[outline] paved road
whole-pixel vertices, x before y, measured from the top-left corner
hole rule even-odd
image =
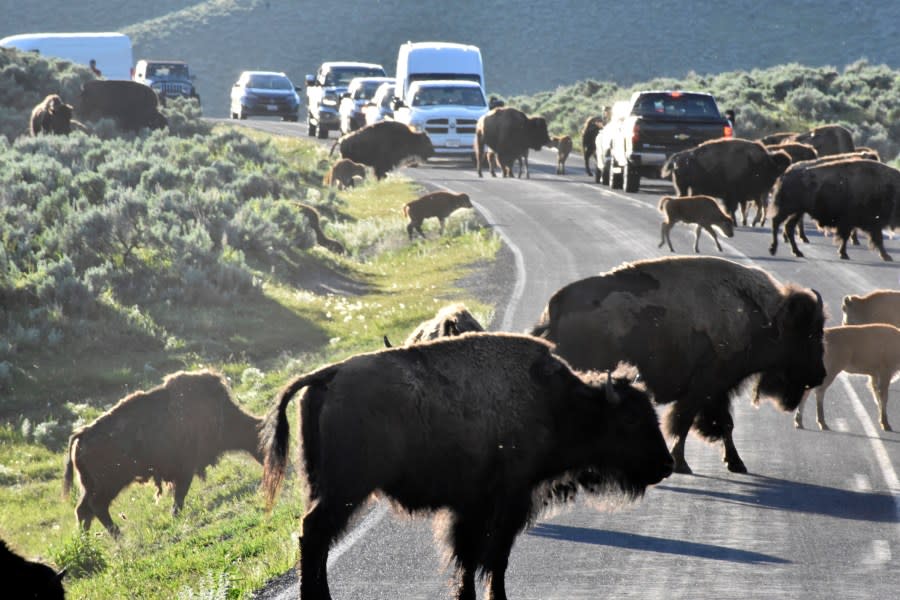
[[[546,517],[518,540],[512,554],[507,587],[511,599],[677,598],[732,599],[763,598],[894,598],[900,578],[900,434],[880,431],[873,401],[862,377],[841,377],[829,391],[826,410],[833,432],[793,429],[791,417],[767,404],[754,409],[745,394],[735,399],[735,442],[751,474],[730,474],[720,461],[719,449],[690,437],[686,455],[696,474],[673,476],[649,491],[643,502],[611,512],[586,503]],[[437,162],[405,173],[429,186],[468,193],[491,226],[504,238],[514,257],[508,277],[509,297],[499,308],[494,328],[523,332],[534,323],[552,293],[564,284],[632,260],[670,254],[658,248],[660,216],[655,207],[660,195],[672,189],[666,182],[647,180],[638,194],[617,193],[592,182],[574,155],[566,177],[553,174],[554,155],[548,150],[532,158],[531,180],[480,179],[468,165]],[[428,599],[448,597],[445,573],[427,520],[397,517],[382,504],[372,504],[330,558],[331,589],[335,599]],[[832,240],[811,232],[806,259],[795,259],[784,245],[775,258],[768,255],[770,231],[740,227],[719,255],[710,237],[701,238],[701,251],[767,269],[780,279],[818,288],[831,315],[827,325],[840,324],[840,300],[844,294],[900,287],[900,240],[888,240],[886,246],[899,263],[885,263],[864,246],[850,248],[851,261],[839,261]],[[682,224],[671,233],[677,251],[691,252],[694,232]],[[900,428],[900,400],[889,406],[889,416]],[[296,598],[296,583],[269,597]],[[814,426],[813,406],[807,406],[806,423]]]

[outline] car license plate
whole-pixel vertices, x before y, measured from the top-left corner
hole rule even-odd
[[[277,105],[271,104],[267,107],[269,111],[277,111],[278,109]]]
[[[445,143],[446,147],[456,148],[460,146],[460,143],[458,139],[447,139]]]

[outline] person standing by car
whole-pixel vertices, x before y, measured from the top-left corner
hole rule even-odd
[[[89,67],[90,69],[97,78],[101,78],[102,76],[102,72],[97,68],[96,64],[96,60],[92,58],[92,59],[89,60]]]

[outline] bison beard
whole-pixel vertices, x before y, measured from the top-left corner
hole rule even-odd
[[[645,392],[626,379],[598,377],[592,381],[577,375],[539,339],[508,334],[470,333],[457,337],[359,355],[292,380],[283,390],[267,418],[262,438],[266,451],[264,485],[270,505],[284,476],[289,435],[286,408],[292,397],[302,390],[300,443],[308,498],[301,534],[300,591],[305,600],[330,598],[326,569],[329,547],[372,492],[379,491],[410,512],[440,510],[453,564],[457,599],[475,600],[475,575],[486,576],[488,598],[506,598],[504,580],[509,554],[516,536],[533,521],[545,504],[566,501],[579,490],[617,492],[630,499],[670,474],[673,464],[659,429],[656,414]]]

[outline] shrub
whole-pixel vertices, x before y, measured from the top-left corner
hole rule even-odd
[[[52,550],[51,556],[55,564],[66,570],[66,576],[76,579],[90,576],[103,571],[107,568],[108,560],[99,543],[99,539],[92,536],[86,531],[79,530],[60,547]]]

